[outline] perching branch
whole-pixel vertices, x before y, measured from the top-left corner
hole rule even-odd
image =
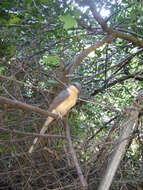
[[[76,168],[80,181],[83,188],[83,190],[86,190],[88,185],[85,178],[84,177],[81,170],[80,166],[78,162],[78,160],[76,156],[76,154],[73,147],[70,133],[70,128],[68,124],[67,120],[64,120],[64,122],[66,129],[66,134],[67,140],[69,144],[69,150],[71,154],[72,158]]]
[[[0,96],[0,104],[5,107],[8,108],[12,108],[21,109],[27,112],[35,112],[45,116],[50,116],[54,118],[58,118],[59,117],[55,114],[48,111],[46,111],[38,107],[27,104],[16,100],[11,100],[11,99]]]

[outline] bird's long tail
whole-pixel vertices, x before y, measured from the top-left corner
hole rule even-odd
[[[43,126],[40,132],[41,135],[45,133],[48,128],[48,125],[55,119],[51,117],[48,117]],[[39,139],[40,138],[36,137],[33,142],[33,143],[28,152],[31,153],[32,153],[35,147],[38,143]]]

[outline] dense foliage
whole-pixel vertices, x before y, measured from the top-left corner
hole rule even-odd
[[[143,88],[143,2],[139,0],[88,0],[2,0],[0,6],[0,96],[41,108],[47,110],[53,98],[64,86],[76,81],[81,82],[82,88],[79,99],[76,106],[70,112],[68,118],[71,132],[72,142],[76,152],[78,160],[89,185],[88,189],[95,189],[97,188],[104,173],[122,126],[122,121],[125,117],[125,108],[130,105],[139,90]],[[33,155],[29,155],[27,152],[34,138],[34,134],[39,132],[42,125],[45,120],[45,116],[36,112],[24,111],[13,106],[10,110],[8,103],[3,105],[0,101],[0,187],[10,189],[79,189],[81,188],[78,176],[72,160],[68,150],[68,144],[65,138],[45,138],[44,142],[36,150]],[[143,162],[142,115],[140,115],[138,127],[130,140],[124,156],[116,174],[115,179],[112,184],[112,189],[138,189],[143,187],[143,172],[142,174]],[[65,130],[61,122],[54,121],[49,133],[65,136]],[[43,144],[48,148],[43,151]]]

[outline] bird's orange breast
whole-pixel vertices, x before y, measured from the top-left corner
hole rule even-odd
[[[77,100],[79,91],[78,90],[75,86],[71,85],[71,86],[67,88],[69,95],[66,99],[57,106],[56,109],[53,110],[54,113],[60,113],[62,117],[63,116],[66,115],[69,110],[75,105]]]

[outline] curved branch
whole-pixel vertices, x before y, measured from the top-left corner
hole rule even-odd
[[[75,69],[83,60],[87,55],[93,51],[94,51],[101,46],[106,43],[109,43],[113,41],[114,38],[115,40],[115,38],[114,34],[110,34],[112,35],[108,35],[106,36],[101,40],[97,42],[93,45],[92,45],[86,49],[81,52],[80,54],[75,56],[73,60],[73,62],[67,70],[67,73],[72,74]]]
[[[104,37],[104,38],[97,42],[93,45],[92,45],[88,48],[84,50],[78,55],[76,55],[73,59],[73,63],[67,68],[67,72],[68,74],[72,74],[77,66],[82,62],[85,57],[87,57],[87,55],[93,51],[94,51],[101,46],[106,43],[109,43],[113,41],[113,39],[120,38],[128,41],[143,48],[143,40],[140,39],[132,35],[124,33],[125,32],[118,31],[108,26],[104,20],[99,14],[96,10],[96,8],[95,3],[91,0],[92,1],[88,1],[88,5],[89,5],[91,10],[94,17],[101,26],[104,32],[105,31],[108,35]]]
[[[114,35],[118,38],[120,38],[128,41],[133,43],[134,44],[139,46],[143,48],[143,40],[139,39],[139,38],[132,35],[128,34],[115,30],[113,30]]]
[[[93,51],[94,51],[101,46],[106,43],[109,43],[113,41],[113,39],[120,38],[128,41],[143,48],[143,40],[140,39],[132,35],[124,33],[125,32],[118,31],[112,28],[113,27],[108,27],[107,23],[106,22],[100,15],[97,11],[96,8],[95,2],[92,0],[91,0],[87,2],[91,10],[94,17],[101,26],[104,32],[105,32],[109,35],[106,36],[101,40],[97,42],[93,45],[92,45],[88,48],[82,51],[81,52],[78,56],[77,54],[73,59],[73,63],[67,68],[67,74],[72,74],[77,66],[82,62],[85,57],[87,57],[87,55]]]
[[[125,33],[114,29],[112,27],[108,27],[108,26],[104,20],[97,11],[96,8],[95,2],[93,0],[89,0],[91,1],[88,1],[88,6],[89,4],[92,13],[95,19],[98,23],[99,24],[100,24],[103,30],[104,31],[108,33],[109,34],[113,34],[117,37],[115,38],[119,38],[132,42],[134,44],[139,46],[143,48],[143,40],[135,36],[128,34]]]

